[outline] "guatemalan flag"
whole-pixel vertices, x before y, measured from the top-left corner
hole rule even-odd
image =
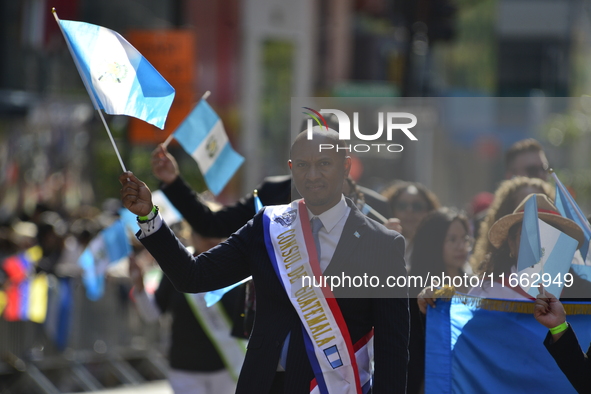
[[[141,54],[126,40],[116,32],[103,27],[87,23],[58,19],[54,10],[54,15],[62,31],[74,61],[96,110],[102,109],[109,114],[121,114],[136,117],[163,129],[167,115],[174,98],[175,90]]]
[[[99,233],[96,237],[92,239],[87,247],[79,258],[78,263],[83,268],[83,282],[85,286],[87,297],[91,300],[95,301],[101,298],[104,292],[104,278],[108,265],[121,259],[128,256],[132,250],[127,237],[126,227],[122,220],[117,220],[110,226]]]
[[[575,252],[579,242],[538,218],[537,198],[529,198],[525,205],[520,242],[517,269],[519,276],[524,276],[524,280],[519,281],[521,288],[534,298],[539,292],[538,287],[530,287],[534,282],[538,285],[544,283],[545,290],[559,297],[565,284],[563,280],[555,280],[555,278],[564,278],[570,267]],[[533,274],[539,274],[540,280],[533,280],[539,276]]]
[[[455,296],[450,300],[437,299],[437,308],[428,308],[426,323],[425,378],[425,394],[454,394],[473,393],[486,394],[559,393],[577,393],[542,343],[549,330],[536,321],[533,315],[533,302],[527,301],[483,300],[462,296]],[[591,302],[563,303],[570,323],[575,331],[582,347],[586,350],[591,338]]]
[[[234,151],[230,144],[221,120],[215,112],[203,98],[177,129],[174,133],[174,137],[180,144],[197,162],[210,191],[215,195],[219,194],[243,162],[244,158]]]
[[[587,281],[591,281],[591,256],[589,256],[589,244],[591,237],[591,227],[585,216],[580,208],[566,188],[558,178],[555,173],[551,173],[556,183],[556,199],[555,204],[561,215],[575,221],[581,228],[585,237],[585,241],[575,256],[572,266],[574,272]]]

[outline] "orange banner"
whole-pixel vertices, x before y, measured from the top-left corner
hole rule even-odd
[[[127,36],[129,41],[160,73],[175,89],[175,98],[167,118],[164,131],[138,119],[130,118],[129,131],[129,140],[132,144],[155,145],[164,141],[178,126],[190,112],[196,102],[195,86],[196,74],[196,34],[191,30],[131,30]]]

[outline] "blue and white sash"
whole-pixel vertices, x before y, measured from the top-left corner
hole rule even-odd
[[[352,344],[348,330],[339,307],[329,288],[323,287],[303,286],[303,277],[316,278],[316,284],[322,275],[311,230],[307,210],[302,199],[287,205],[265,207],[263,220],[266,247],[275,271],[301,320],[307,354],[315,375],[310,388],[311,393],[363,394],[368,391],[371,383],[370,360],[370,353],[373,348],[373,331],[361,340],[356,349]]]

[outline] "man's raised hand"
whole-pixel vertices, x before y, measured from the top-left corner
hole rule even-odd
[[[161,144],[152,152],[151,159],[152,172],[156,178],[168,185],[175,181],[179,174],[178,166],[173,156],[169,153],[164,145]]]
[[[152,211],[153,205],[151,192],[144,182],[140,181],[132,172],[128,171],[120,175],[119,180],[122,186],[121,192],[120,192],[123,205],[125,207],[130,211],[138,216],[147,216]]]

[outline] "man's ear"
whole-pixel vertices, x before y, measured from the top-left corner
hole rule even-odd
[[[292,161],[290,160],[288,160],[288,165],[291,171],[292,167]]]
[[[346,156],[345,158],[344,165],[345,174],[345,178],[349,176],[349,174],[351,167],[352,161],[350,156]]]

